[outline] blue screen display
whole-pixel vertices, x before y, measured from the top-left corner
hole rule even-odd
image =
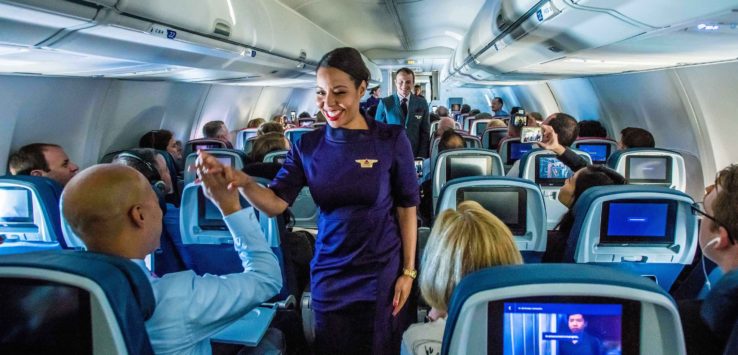
[[[632,236],[665,238],[667,229],[668,204],[664,203],[611,203],[609,206],[608,227],[607,232],[608,236]]]
[[[532,150],[533,148],[532,144],[526,143],[511,142],[508,147],[509,151],[509,161],[519,160],[524,154]]]
[[[594,162],[603,162],[607,160],[608,156],[608,146],[610,145],[604,144],[578,144],[578,149],[583,151],[589,154]]]
[[[537,178],[544,179],[566,179],[572,176],[573,174],[572,170],[560,161],[555,157],[540,157],[540,162],[538,174]]]

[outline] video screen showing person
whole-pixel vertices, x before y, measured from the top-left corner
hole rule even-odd
[[[671,243],[674,239],[674,221],[676,217],[676,202],[665,200],[622,200],[603,203],[602,215],[601,243]]]
[[[623,305],[619,304],[528,303],[512,303],[504,302],[502,355],[621,355],[623,347]]]
[[[671,160],[669,157],[653,156],[628,156],[626,162],[626,177],[629,182],[656,183],[669,183],[670,181],[671,165],[670,167]]]
[[[513,235],[520,236],[525,235],[526,231],[526,207],[527,195],[525,189],[514,187],[468,187],[457,190],[457,205],[465,201],[473,201],[477,202],[484,208],[496,216],[509,227]]]
[[[508,156],[507,163],[511,164],[520,159],[524,155],[529,152],[533,149],[533,145],[529,143],[510,142],[508,146]]]
[[[0,222],[15,223],[33,223],[33,208],[31,195],[31,191],[20,187],[3,187],[0,191]]]
[[[539,184],[549,186],[563,185],[565,180],[573,175],[573,173],[571,169],[554,156],[536,156],[536,172],[535,181]]]
[[[454,112],[460,112],[461,110],[461,104],[455,103],[456,104],[451,104],[451,111]]]
[[[592,159],[593,163],[598,164],[602,164],[606,162],[608,157],[609,157],[611,145],[607,144],[587,143],[589,144],[579,144],[577,148],[578,149],[585,152],[589,154]]]
[[[492,174],[492,158],[488,156],[449,156],[446,161],[446,181],[458,178],[472,176],[486,176]]]

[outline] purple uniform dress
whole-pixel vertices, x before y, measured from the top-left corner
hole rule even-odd
[[[413,156],[409,141],[400,126],[391,126],[366,118],[369,130],[332,129],[329,125],[303,135],[297,144],[292,147],[282,168],[269,187],[286,202],[292,204],[303,186],[308,186],[313,197],[321,212],[318,224],[318,234],[311,266],[311,281],[312,303],[317,318],[322,314],[358,309],[356,305],[370,305],[374,324],[373,353],[399,352],[399,337],[409,324],[401,324],[391,315],[395,281],[402,271],[402,242],[395,207],[411,207],[419,205],[419,194]],[[397,339],[397,350],[394,343],[391,339]]]

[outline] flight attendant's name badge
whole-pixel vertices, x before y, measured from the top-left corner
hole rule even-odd
[[[375,159],[358,159],[360,160],[355,160],[360,166],[362,168],[373,168],[373,165],[379,161]]]

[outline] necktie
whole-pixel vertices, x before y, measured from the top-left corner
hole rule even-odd
[[[401,108],[403,116],[403,120],[404,119],[407,117],[408,111],[407,98],[403,98],[401,101]]]

